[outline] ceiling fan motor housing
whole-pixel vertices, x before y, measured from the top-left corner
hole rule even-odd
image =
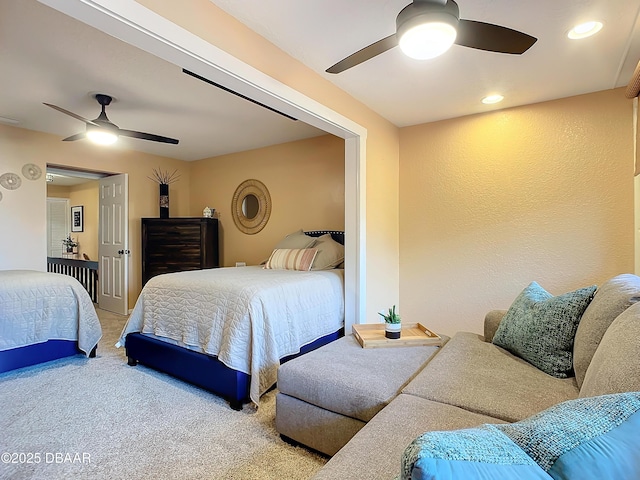
[[[433,1],[421,1],[417,0],[405,7],[398,15],[396,19],[396,28],[397,38],[401,39],[404,34],[412,28],[426,23],[439,22],[450,25],[457,31],[459,19],[459,6],[452,0],[448,0],[444,6],[441,2]]]

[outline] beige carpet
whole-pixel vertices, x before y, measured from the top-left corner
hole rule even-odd
[[[124,350],[114,347],[126,318],[98,310],[104,333],[95,359],[77,356],[0,375],[0,479],[253,479],[308,479],[325,464],[326,458],[282,441],[274,428],[275,390],[266,394],[258,410],[249,404],[240,412],[232,411],[226,402],[212,394],[142,366],[127,366]]]

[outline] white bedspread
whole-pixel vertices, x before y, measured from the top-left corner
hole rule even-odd
[[[146,284],[122,333],[118,346],[124,345],[126,334],[133,332],[151,334],[184,346],[215,356],[228,367],[251,375],[250,398],[257,405],[261,394],[275,383],[280,358],[299,352],[301,347],[344,326],[344,270],[303,272],[283,270],[266,270],[259,267],[232,267],[165,274],[154,277]]]
[[[53,339],[78,341],[78,348],[88,355],[97,344],[102,335],[101,326],[91,299],[86,291],[78,281],[69,275],[26,270],[0,270],[0,351],[48,341]]]

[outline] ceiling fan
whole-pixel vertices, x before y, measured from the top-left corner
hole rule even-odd
[[[63,141],[74,141],[87,137],[97,143],[108,144],[115,142],[119,136],[124,136],[152,141],[173,144],[178,144],[179,140],[167,137],[152,134],[129,130],[121,129],[107,118],[105,107],[111,103],[113,97],[103,94],[96,94],[95,98],[102,108],[99,116],[93,120],[89,120],[81,116],[55,105],[45,103],[43,104],[86,123],[86,131],[63,139]]]
[[[413,0],[413,2],[404,8],[396,17],[396,33],[382,39],[354,53],[327,69],[327,73],[339,73],[362,63],[398,45],[406,55],[418,59],[433,58],[445,52],[453,43],[467,47],[489,51],[511,54],[521,54],[528,50],[538,39],[524,33],[502,26],[471,20],[460,19],[458,4],[452,0]]]

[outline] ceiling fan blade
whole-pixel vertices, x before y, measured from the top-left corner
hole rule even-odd
[[[465,20],[461,19],[459,22],[458,33],[455,43],[462,46],[489,51],[510,54],[521,54],[527,51],[538,39],[524,33],[502,26],[470,20]]]
[[[43,102],[43,104],[60,112],[70,116],[86,123],[98,126],[93,120],[90,120],[80,116],[74,113],[64,109],[58,106]]]
[[[78,140],[83,139],[85,138],[86,134],[85,132],[77,134],[76,134],[69,137],[63,139],[63,141],[74,141]]]
[[[327,69],[326,72],[334,74],[342,72],[368,60],[398,45],[398,40],[395,33],[374,43],[354,53]]]
[[[134,131],[129,130],[119,129],[119,135],[135,138],[165,143],[174,144],[178,144],[179,140],[167,137],[146,133]]]

